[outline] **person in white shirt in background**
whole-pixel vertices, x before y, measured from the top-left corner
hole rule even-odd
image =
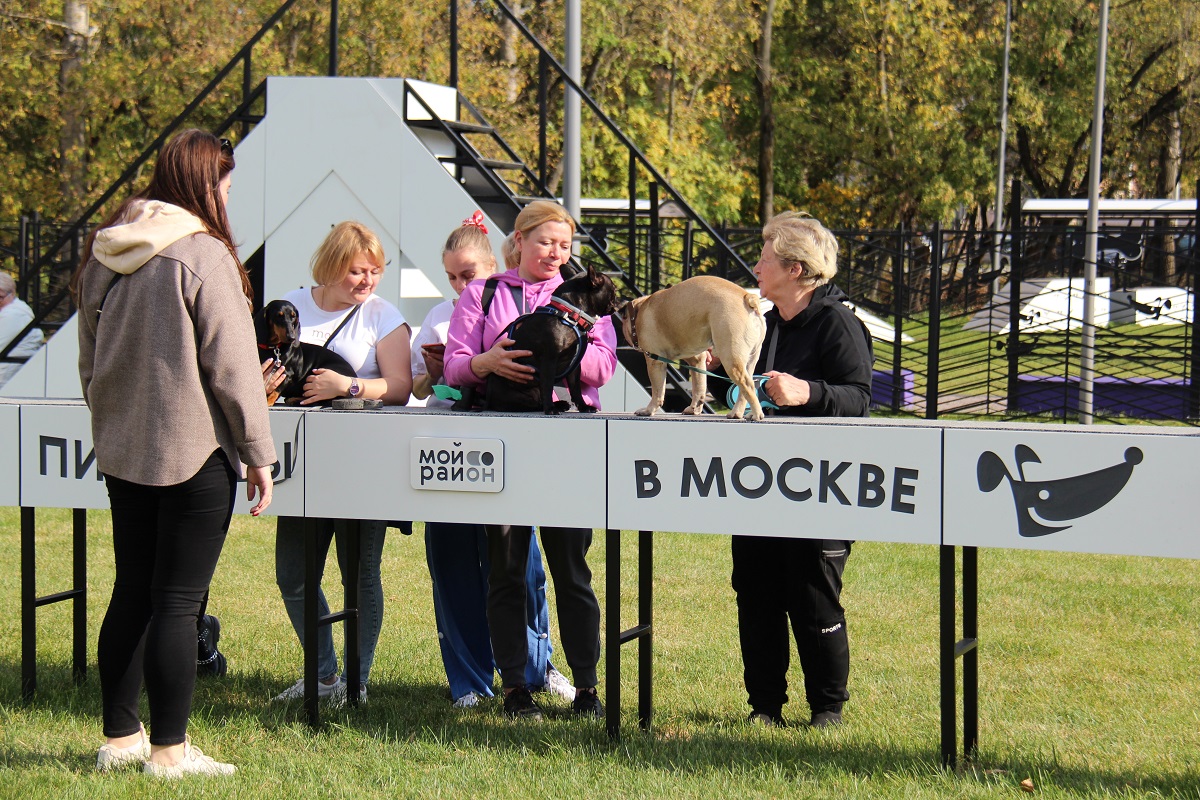
[[[0,272],[0,352],[9,345],[34,318],[34,314],[29,305],[17,297],[15,281],[9,274]],[[36,353],[44,343],[42,331],[34,327],[10,353],[8,357],[27,359]],[[0,362],[0,387],[4,386],[12,376],[23,366],[23,362]]]

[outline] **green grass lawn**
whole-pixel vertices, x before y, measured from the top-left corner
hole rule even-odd
[[[383,568],[388,608],[366,707],[327,714],[323,731],[309,731],[299,707],[275,708],[268,699],[298,678],[302,653],[288,625],[273,577],[273,521],[236,517],[213,587],[212,612],[220,615],[231,675],[198,684],[191,727],[197,746],[240,767],[232,779],[186,781],[166,789],[135,772],[101,776],[92,771],[101,736],[94,642],[112,581],[107,512],[90,515],[89,680],[77,688],[70,677],[70,610],[64,604],[39,610],[39,689],[31,704],[20,698],[19,531],[17,509],[0,509],[0,795],[21,800],[120,797],[491,797],[516,798],[697,797],[1010,798],[1024,796],[1018,784],[1028,777],[1040,797],[1200,797],[1200,578],[1192,561],[987,550],[980,557],[981,713],[979,757],[953,774],[939,769],[937,548],[860,542],[849,563],[845,592],[853,654],[848,724],[836,731],[766,730],[746,726],[727,536],[660,534],[655,541],[655,719],[651,734],[636,730],[635,650],[624,654],[624,739],[610,743],[600,721],[572,721],[563,703],[544,701],[556,714],[540,725],[505,721],[495,700],[473,711],[451,708],[438,652],[422,536],[389,535]],[[70,575],[68,512],[39,511],[39,595],[65,589]],[[631,535],[623,548],[623,627],[636,622],[636,548]],[[603,605],[604,543],[600,535],[590,557]],[[796,696],[802,677],[793,664],[788,718],[808,717]]]

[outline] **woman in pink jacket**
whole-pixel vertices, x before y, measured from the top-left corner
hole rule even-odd
[[[451,319],[445,356],[445,380],[448,385],[482,387],[491,373],[518,382],[533,381],[534,368],[517,362],[531,352],[509,349],[514,342],[503,335],[511,321],[549,302],[554,291],[564,280],[559,270],[569,261],[576,224],[564,208],[551,201],[534,201],[516,219],[508,270],[495,276],[497,283],[485,313],[481,305],[486,281],[475,281],[464,290]],[[563,648],[576,690],[572,711],[577,715],[600,717],[604,712],[596,692],[600,613],[586,559],[592,536],[591,529],[541,527],[543,551],[553,580]],[[526,572],[531,526],[487,525],[490,561],[488,612],[494,658],[502,679],[505,714],[515,718],[541,719],[541,712],[525,682],[526,649]],[[592,328],[581,364],[582,395],[588,404],[599,408],[599,390],[613,375],[616,365],[616,337],[610,318],[604,317]]]

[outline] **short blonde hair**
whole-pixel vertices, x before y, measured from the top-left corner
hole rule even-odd
[[[806,213],[790,211],[774,216],[762,230],[763,242],[771,242],[776,256],[781,262],[800,265],[803,270],[797,282],[819,286],[828,283],[837,273],[838,244],[834,235],[818,221]]]
[[[311,261],[311,270],[314,281],[321,286],[333,285],[341,282],[349,272],[350,265],[359,254],[366,254],[375,265],[381,269],[385,266],[384,252],[379,239],[367,226],[355,221],[343,221],[333,228],[314,254]]]
[[[575,221],[563,206],[555,202],[547,200],[535,200],[526,205],[517,216],[514,225],[514,232],[521,232],[523,236],[543,224],[549,222],[561,222],[569,225],[573,236],[576,230]]]

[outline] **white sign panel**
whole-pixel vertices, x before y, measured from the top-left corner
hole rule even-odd
[[[270,516],[303,516],[305,507],[305,488],[304,421],[307,411],[290,407],[275,407],[270,410],[269,418],[277,459],[272,468],[273,480],[272,503],[264,514]],[[246,485],[243,479],[238,482],[235,498],[234,513],[239,514],[249,514],[250,510],[258,501],[257,494],[254,502],[246,500]]]
[[[602,416],[571,413],[562,415],[470,413],[435,409],[385,409],[374,411],[316,411],[306,414],[307,465],[306,469],[307,513],[314,517],[518,524],[606,528],[604,471],[606,422]],[[494,442],[502,446],[505,479],[501,491],[435,491],[416,487],[420,476],[414,477],[413,439],[439,439],[454,442]]]
[[[1196,433],[1140,430],[1136,433],[1104,427],[1040,428],[1032,427],[1011,429],[949,428],[945,431],[945,543],[953,545],[1155,556],[1200,557],[1200,535],[1195,524],[1200,515],[1200,498],[1195,479],[1200,437]]]
[[[412,488],[420,490],[497,493],[504,489],[504,442],[496,439],[465,439],[414,437],[410,444],[410,480]]]
[[[940,542],[941,431],[937,427],[849,424],[841,420],[804,421],[775,419],[756,423],[707,417],[688,419],[615,419],[609,422],[609,527],[624,529],[934,543]]]
[[[29,507],[107,509],[109,504],[108,494],[96,462],[92,439],[89,409],[81,402],[63,402],[21,406],[20,418],[21,505]]]
[[[0,506],[19,506],[20,471],[19,450],[19,431],[20,405],[0,403],[0,437],[6,444],[0,448]]]

